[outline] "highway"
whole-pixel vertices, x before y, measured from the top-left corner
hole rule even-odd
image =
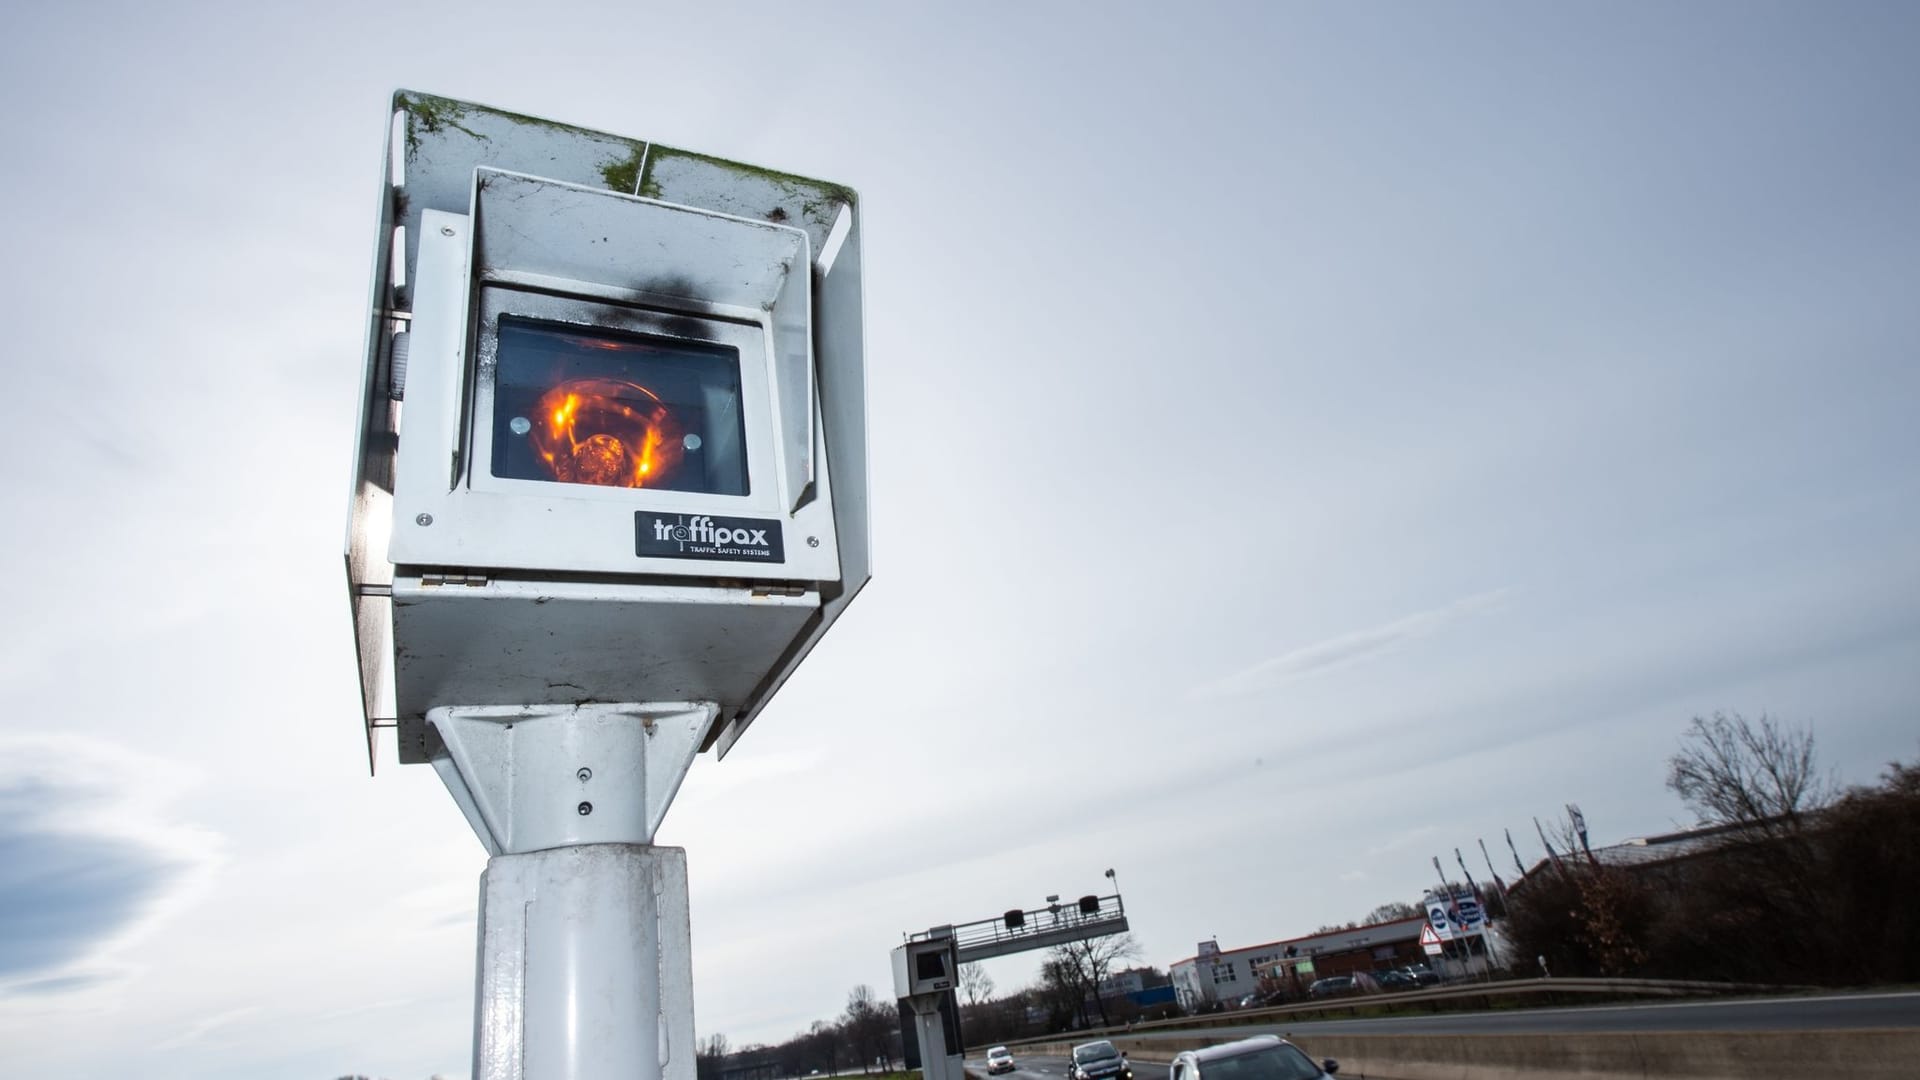
[[[1010,1080],[1063,1080],[1066,1075],[1068,1059],[1064,1057],[1044,1056],[1023,1056],[1015,1052],[1017,1070],[1012,1073],[1003,1073],[987,1080],[999,1080],[1004,1077]],[[1136,1080],[1158,1080],[1165,1069],[1155,1066],[1136,1069]],[[967,1057],[965,1064],[967,1069],[987,1078],[985,1058]]]
[[[1211,1034],[1312,1033],[1381,1034],[1447,1034],[1645,1032],[1676,1031],[1782,1031],[1920,1027],[1920,992],[1773,998],[1484,1011],[1344,1020],[1304,1020],[1210,1028]],[[1191,1039],[1190,1033],[1146,1030],[1132,1033],[1132,1037],[1154,1041]]]
[[[1270,1033],[1303,1037],[1315,1034],[1389,1035],[1394,1034],[1520,1034],[1626,1032],[1740,1032],[1920,1028],[1920,991],[1682,1002],[1466,1012],[1341,1020],[1301,1020],[1216,1027],[1197,1030],[1139,1030],[1126,1034],[1127,1038],[1167,1044],[1166,1057],[1208,1039]],[[1065,1059],[1044,1057],[1021,1058],[1016,1047],[1015,1056],[1023,1074],[1056,1080],[1065,1075]],[[1069,1034],[1057,1037],[1063,1041],[1077,1038]]]

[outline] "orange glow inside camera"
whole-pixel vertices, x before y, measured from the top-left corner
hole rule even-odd
[[[635,488],[657,486],[668,480],[682,459],[684,430],[657,394],[636,382],[607,378],[580,378],[563,382],[546,391],[538,400],[531,436],[536,454],[555,480],[572,483]]]

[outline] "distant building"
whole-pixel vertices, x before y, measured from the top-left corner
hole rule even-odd
[[[1152,967],[1130,969],[1115,973],[1100,982],[1098,989],[1101,997],[1109,1000],[1124,997],[1142,1009],[1173,1003],[1176,996],[1167,976]]]
[[[1591,848],[1591,859],[1601,865],[1635,870],[1663,866],[1710,855],[1729,842],[1763,840],[1775,834],[1773,830],[1784,822],[1785,818],[1769,818],[1757,822],[1708,826],[1676,832],[1630,839],[1611,845]],[[1519,892],[1525,884],[1554,869],[1554,858],[1541,858],[1511,888]],[[1587,862],[1589,853],[1576,851],[1559,855],[1561,861],[1581,865]]]
[[[1176,962],[1168,969],[1180,1007],[1192,1012],[1216,1004],[1233,1004],[1257,991],[1262,973],[1295,972],[1303,987],[1315,978],[1413,965],[1426,959],[1418,940],[1426,918],[1419,916],[1364,927],[1296,937],[1238,949],[1214,951],[1217,943],[1203,943],[1202,954]]]
[[[1167,975],[1152,967],[1135,967],[1115,973],[1100,982],[1100,992],[1104,997],[1123,994],[1135,995],[1155,987],[1168,985],[1170,981]]]
[[[720,1080],[773,1080],[778,1074],[777,1060],[770,1051],[752,1055],[740,1055],[722,1065],[718,1071]]]

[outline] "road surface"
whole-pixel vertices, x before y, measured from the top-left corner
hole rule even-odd
[[[1707,1031],[1720,1032],[1906,1028],[1920,1027],[1920,991],[1732,1000],[1722,999],[1538,1009],[1483,1011],[1340,1020],[1293,1020],[1207,1028],[1200,1031],[1139,1030],[1127,1036],[1167,1046],[1160,1059],[1202,1044],[1202,1039],[1270,1033],[1305,1037],[1317,1033],[1368,1035],[1415,1034],[1506,1034]],[[1018,1073],[1001,1075],[1016,1080],[1065,1080],[1066,1058],[1024,1057],[1015,1049]],[[1139,1069],[1137,1080],[1157,1077],[1157,1070]],[[985,1073],[984,1059],[969,1059],[968,1066]]]

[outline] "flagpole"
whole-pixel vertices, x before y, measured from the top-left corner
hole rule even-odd
[[[1519,876],[1516,880],[1524,878],[1527,874],[1527,869],[1518,855],[1517,848],[1512,840],[1510,828],[1502,828]]]
[[[1487,968],[1486,973],[1488,981],[1492,981],[1492,968],[1497,961],[1497,952],[1494,946],[1491,928],[1492,924],[1485,905],[1484,894],[1472,877],[1465,863],[1460,848],[1455,848],[1456,861],[1461,868],[1468,887],[1480,908],[1481,916],[1481,935],[1487,958]]]
[[[1563,878],[1568,878],[1568,872],[1558,853],[1546,836],[1544,829],[1537,816],[1533,819],[1538,834],[1547,852],[1549,859]]]
[[[1449,920],[1457,929],[1460,925],[1455,907],[1451,884],[1447,881],[1439,857],[1435,855],[1432,860],[1441,888],[1438,894],[1444,897],[1443,908],[1447,911]],[[1464,959],[1457,958],[1461,965],[1461,978],[1470,977],[1470,969]],[[1452,950],[1447,947],[1451,942],[1443,939],[1443,955],[1451,956]],[[1453,940],[1457,940],[1462,936],[1456,933]],[[1429,912],[1429,925],[1432,917]]]
[[[1500,911],[1512,911],[1507,902],[1507,883],[1500,879],[1500,871],[1494,870],[1494,858],[1486,852],[1486,841],[1475,836],[1475,842],[1480,848],[1480,859],[1486,859],[1486,872],[1494,875],[1494,888],[1500,891]]]

